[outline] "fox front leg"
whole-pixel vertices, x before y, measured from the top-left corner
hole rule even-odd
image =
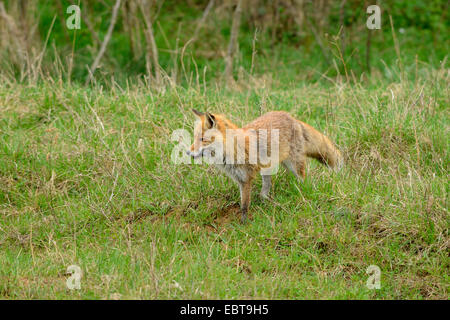
[[[251,181],[243,183],[241,184],[240,185],[241,205],[241,223],[246,223],[247,219],[247,214],[250,203],[251,189],[251,185],[252,187]]]

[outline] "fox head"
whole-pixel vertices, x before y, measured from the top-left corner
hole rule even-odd
[[[218,129],[218,120],[216,116],[208,112],[202,112],[192,109],[198,120],[194,128],[194,142],[186,152],[190,156],[194,158],[203,157],[205,152],[209,150],[208,148],[215,140],[214,129]]]

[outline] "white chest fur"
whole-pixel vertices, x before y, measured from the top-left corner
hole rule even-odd
[[[246,182],[248,178],[248,174],[247,172],[242,166],[234,164],[217,164],[218,168],[225,172],[228,176],[237,182],[240,183]]]

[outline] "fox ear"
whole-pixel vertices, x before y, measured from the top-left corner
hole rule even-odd
[[[192,109],[193,112],[196,116],[201,117],[205,115],[205,113],[198,111],[194,109]]]
[[[215,126],[216,124],[216,120],[214,115],[208,112],[206,114],[206,119],[208,127],[211,128]]]

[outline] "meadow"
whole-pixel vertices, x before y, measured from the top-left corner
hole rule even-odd
[[[189,88],[173,87],[158,93],[139,88],[86,89],[57,83],[43,83],[35,86],[12,84],[0,87],[1,179],[0,261],[1,267],[0,295],[4,298],[209,298],[448,298],[449,243],[448,226],[448,74],[445,69],[426,71],[416,82],[404,81],[375,85],[370,88],[342,83],[323,86],[311,85],[282,89],[258,87],[262,80],[255,79],[252,87],[231,90],[196,87]],[[191,107],[225,113],[238,124],[242,124],[269,110],[285,110],[321,130],[334,139],[345,155],[345,167],[336,173],[311,160],[306,181],[301,184],[281,169],[274,182],[272,201],[262,201],[254,193],[249,224],[239,223],[239,193],[236,185],[210,166],[173,164],[170,156],[176,142],[170,140],[172,131],[181,128],[191,129],[194,122]],[[82,267],[81,290],[67,290],[67,267],[73,264]],[[369,290],[366,286],[368,265],[378,265],[381,271],[381,290]]]
[[[251,31],[241,39],[241,55],[236,58],[236,76],[230,84],[217,77],[223,70],[222,62],[204,60],[188,57],[189,63],[176,65],[178,75],[162,72],[160,85],[154,87],[151,77],[119,81],[120,74],[98,73],[98,80],[85,85],[84,57],[80,54],[72,76],[65,68],[64,59],[43,65],[50,73],[38,70],[34,80],[31,73],[19,80],[11,64],[0,76],[0,299],[449,299],[450,246],[448,202],[449,186],[449,72],[445,44],[437,54],[420,47],[420,57],[409,54],[414,48],[401,40],[399,45],[388,26],[386,34],[372,41],[393,44],[388,51],[378,50],[387,62],[373,54],[372,72],[366,72],[347,50],[348,60],[341,59],[340,47],[331,45],[332,66],[325,66],[318,46],[306,58],[304,51],[283,44],[273,49],[276,54],[272,57],[267,45],[255,48],[256,37]],[[212,166],[173,163],[170,156],[177,143],[170,138],[177,128],[192,131],[195,118],[191,108],[224,114],[240,126],[269,111],[283,110],[323,132],[335,142],[344,155],[346,165],[337,173],[313,160],[309,161],[306,181],[300,182],[281,167],[273,182],[271,201],[258,198],[261,179],[256,180],[247,224],[240,223],[238,186]],[[72,274],[66,270],[70,265],[78,265],[83,270],[79,290],[70,290],[65,283]],[[369,289],[367,268],[376,265],[381,271],[380,289]],[[182,50],[166,53],[162,50],[160,64],[171,65],[180,58]],[[164,43],[162,31],[157,33],[157,43]],[[49,55],[58,52],[49,41]],[[112,49],[105,65],[112,61]]]

